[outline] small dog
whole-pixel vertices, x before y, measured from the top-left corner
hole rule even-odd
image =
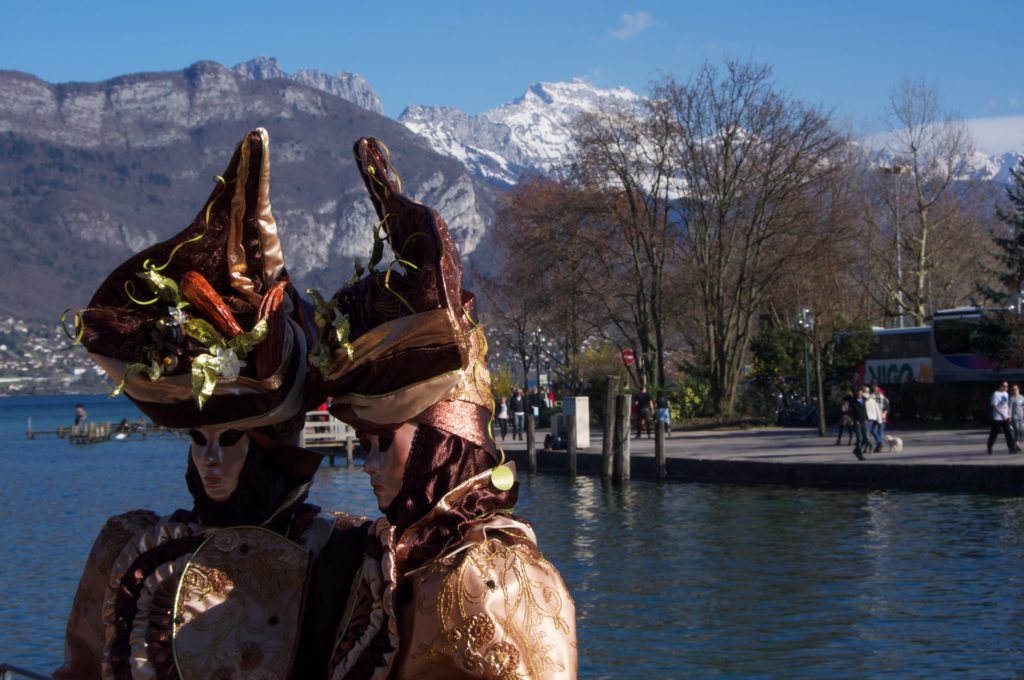
[[[889,435],[885,435],[884,441],[888,447],[888,452],[901,452],[903,449],[903,442],[900,437]]]

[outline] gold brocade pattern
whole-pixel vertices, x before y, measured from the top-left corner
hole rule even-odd
[[[487,346],[482,327],[478,325],[467,331],[468,356],[463,381],[458,384],[449,399],[468,402],[484,408],[491,414],[494,408],[490,376],[486,362],[486,352]]]
[[[471,675],[512,680],[575,675],[575,664],[568,668],[565,651],[570,648],[573,663],[575,659],[574,609],[565,587],[553,566],[542,557],[534,544],[527,540],[509,540],[510,534],[498,538],[489,538],[461,552],[436,560],[416,576],[416,617],[436,616],[437,635],[411,652],[409,662],[416,667],[418,655],[435,664],[450,659]]]
[[[184,574],[182,587],[186,589],[196,597],[206,598],[212,595],[223,599],[229,590],[233,588],[234,584],[225,572],[216,568],[195,567]]]
[[[293,661],[310,556],[302,547],[268,530],[257,527],[229,527],[217,531],[194,552],[183,572],[175,601],[173,626],[175,662],[183,678],[239,677],[267,679],[288,677]]]

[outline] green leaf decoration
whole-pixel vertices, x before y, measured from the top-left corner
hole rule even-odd
[[[344,345],[348,344],[348,339],[350,331],[350,322],[347,316],[334,309],[333,316],[332,326],[334,330],[334,338],[339,345]]]
[[[162,376],[162,370],[159,361],[153,359],[146,368],[146,372],[151,382],[157,382]]]
[[[203,354],[193,360],[192,365],[192,386],[193,398],[201,411],[207,400],[211,397],[216,386],[221,363],[221,359],[213,354]]]
[[[330,316],[329,309],[320,292],[314,289],[306,289],[306,293],[311,297],[314,305],[314,320],[318,330],[323,331],[327,327]]]
[[[162,275],[153,269],[148,269],[138,274],[139,277],[146,281],[153,293],[162,299],[172,304],[177,305],[180,300],[180,295],[178,284],[171,279]]]
[[[243,358],[256,346],[262,342],[268,335],[269,329],[267,320],[263,318],[249,331],[241,334],[229,340],[227,344],[235,353],[238,357]]]
[[[371,255],[368,264],[368,266],[371,271],[375,270],[376,265],[380,263],[383,257],[384,242],[375,232]]]
[[[208,347],[221,346],[225,345],[224,339],[211,323],[203,319],[197,318],[190,318],[181,325],[185,333]]]
[[[160,377],[160,365],[154,361],[149,364],[139,362],[127,364],[121,381],[108,396],[112,398],[122,394],[130,379],[141,373],[145,373],[149,376],[150,380],[155,382]]]

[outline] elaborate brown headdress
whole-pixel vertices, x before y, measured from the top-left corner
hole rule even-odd
[[[99,287],[77,324],[80,337],[92,357],[118,384],[114,394],[122,391],[156,423],[177,428],[219,424],[248,428],[296,420],[309,406],[306,389],[307,347],[314,328],[287,274],[269,198],[269,138],[262,127],[245,135],[211,195],[190,226],[176,236],[135,255],[116,268]]]
[[[362,138],[353,145],[356,162],[380,220],[374,234],[374,249],[367,274],[341,290],[326,304],[318,300],[318,325],[322,330],[318,359],[322,368],[325,393],[331,397],[331,412],[340,419],[365,430],[394,428],[406,421],[425,422],[495,452],[487,427],[494,408],[485,360],[486,345],[482,330],[473,319],[474,295],[462,288],[462,265],[443,218],[434,210],[403,195],[383,144],[375,138]],[[392,262],[380,270],[385,240],[395,254]]]

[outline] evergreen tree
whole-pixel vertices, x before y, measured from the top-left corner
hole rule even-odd
[[[993,240],[998,249],[996,259],[1002,266],[1002,270],[990,270],[998,286],[993,286],[986,282],[979,285],[979,291],[988,299],[1001,305],[1006,304],[1008,298],[1012,298],[1024,290],[1024,155],[1019,155],[1017,166],[1010,171],[1012,183],[1007,189],[1007,196],[1010,205],[1007,210],[997,209],[998,218],[1011,228],[1007,237],[996,236]]]
[[[1017,166],[1010,171],[1012,183],[1007,189],[1009,207],[1005,210],[997,208],[997,217],[1010,227],[1008,235],[1004,237],[995,236],[993,240],[998,249],[996,259],[1002,266],[1000,270],[988,269],[997,285],[993,286],[986,282],[979,285],[979,291],[988,299],[998,304],[1000,309],[986,311],[972,335],[971,343],[977,353],[995,361],[999,369],[1024,362],[1024,312],[1021,308],[1024,304],[1024,155],[1019,155]],[[1005,307],[1010,300],[1014,303],[1014,307]]]

